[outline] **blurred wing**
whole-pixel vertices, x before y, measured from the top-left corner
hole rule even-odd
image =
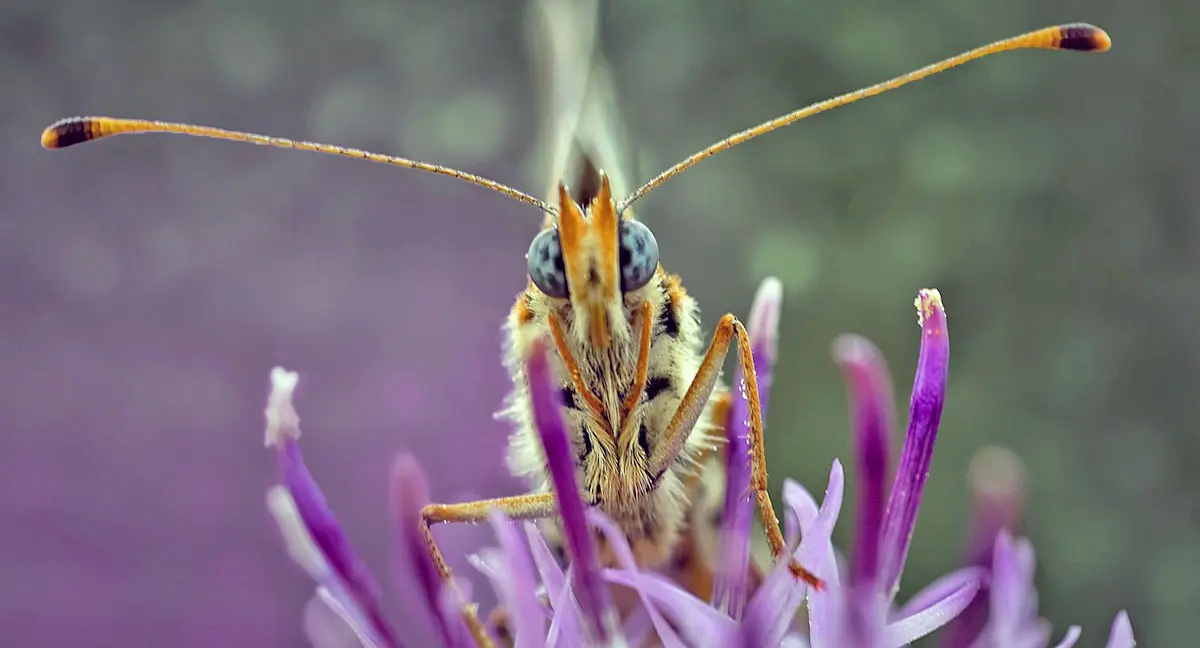
[[[600,170],[608,174],[615,196],[625,196],[630,190],[626,138],[617,103],[611,72],[598,47],[598,3],[594,0],[534,0],[529,21],[534,66],[544,123],[543,140],[549,156],[547,199],[552,204],[557,203],[557,186],[560,181],[566,182],[575,201],[586,205],[598,190]]]

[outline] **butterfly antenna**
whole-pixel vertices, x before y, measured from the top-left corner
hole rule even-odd
[[[1037,30],[982,46],[886,81],[819,102],[736,133],[699,151],[667,169],[643,185],[618,204],[618,212],[622,212],[643,197],[669,180],[708,157],[759,136],[816,114],[886,92],[971,61],[1002,52],[1023,49],[1042,49],[1104,52],[1111,47],[1111,39],[1104,30],[1086,23],[1072,23]]]
[[[367,160],[451,177],[480,186],[533,206],[551,215],[556,210],[544,201],[495,181],[455,169],[399,157],[339,146],[229,130],[213,127],[158,121],[91,116],[62,119],[46,128],[41,135],[42,146],[47,149],[58,149],[115,135],[149,133],[170,133],[241,142],[280,148],[302,150]]]

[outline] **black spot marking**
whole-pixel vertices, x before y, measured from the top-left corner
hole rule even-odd
[[[672,384],[670,377],[664,376],[657,376],[649,379],[646,384],[645,391],[647,401],[652,401],[664,391],[670,388]]]
[[[674,309],[674,304],[670,301],[669,296],[667,300],[664,304],[658,319],[666,335],[673,338],[678,338],[680,331],[680,324],[678,316]]]
[[[563,407],[570,409],[578,409],[574,390],[570,387],[564,387],[560,389],[560,396]]]
[[[579,463],[583,463],[587,456],[593,452],[594,448],[590,435],[585,429],[581,434],[582,446],[577,461]]]
[[[655,490],[659,485],[666,471],[664,470],[651,476],[650,483],[650,490]]]
[[[638,439],[638,443],[643,452],[648,456],[650,455],[650,450],[648,436],[648,428],[644,421],[639,430]]]

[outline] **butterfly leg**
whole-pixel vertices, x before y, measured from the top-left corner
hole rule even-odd
[[[440,523],[475,523],[487,521],[490,509],[496,508],[515,520],[528,520],[548,518],[558,514],[554,493],[539,493],[453,504],[429,504],[421,511],[422,531],[427,550],[433,561],[441,579],[446,585],[451,586],[453,574],[433,536],[432,525]],[[480,646],[494,646],[493,642],[480,620],[475,604],[463,604],[463,617],[473,637]]]
[[[731,314],[726,314],[720,321],[698,371],[649,462],[651,475],[658,476],[665,472],[678,458],[691,432],[702,413],[714,389],[731,342],[736,340],[739,361],[742,367],[750,417],[750,439],[751,487],[772,554],[776,560],[787,556],[787,548],[769,496],[763,437],[763,425],[758,386],[749,336],[741,322]],[[794,575],[815,587],[821,587],[821,580],[794,559],[790,559],[789,568]]]

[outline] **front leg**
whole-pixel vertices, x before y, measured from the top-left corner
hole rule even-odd
[[[726,314],[719,322],[713,338],[696,375],[685,394],[662,439],[650,457],[649,468],[652,478],[657,479],[671,467],[678,457],[713,392],[732,339],[736,338],[739,358],[745,382],[750,416],[750,438],[751,486],[773,556],[777,560],[787,555],[787,547],[769,496],[763,437],[763,425],[758,386],[749,337],[744,326],[731,314]],[[789,568],[793,574],[815,588],[822,587],[822,581],[793,558],[789,558]]]
[[[442,582],[449,587],[453,587],[452,572],[433,536],[431,526],[438,523],[457,522],[476,523],[486,521],[490,510],[496,508],[515,520],[531,520],[552,517],[558,512],[554,493],[540,493],[454,504],[429,504],[421,510],[421,530],[426,544],[426,548],[434,563]],[[494,643],[479,619],[475,605],[462,603],[462,614],[470,632],[479,646],[493,647]]]

